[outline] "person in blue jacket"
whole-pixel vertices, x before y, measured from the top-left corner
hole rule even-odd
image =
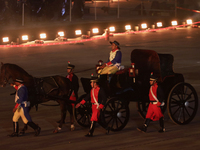
[[[15,101],[16,104],[13,110],[14,113],[13,118],[13,124],[14,132],[8,136],[12,137],[16,137],[18,136],[19,128],[18,121],[20,117],[21,117],[24,123],[28,125],[35,130],[35,136],[38,136],[40,134],[41,128],[33,122],[30,115],[29,114],[30,106],[30,102],[26,100],[28,100],[28,92],[26,86],[22,83],[24,83],[23,80],[19,79],[17,79],[14,81],[14,85],[13,85],[17,91],[16,90]]]
[[[116,41],[112,41],[114,42],[110,42],[112,50],[110,52],[108,59],[108,61],[101,66],[100,69],[103,69],[99,71],[101,75],[104,74],[113,74],[117,72],[119,70],[120,70],[122,55],[122,53],[121,53],[119,45],[121,45]]]

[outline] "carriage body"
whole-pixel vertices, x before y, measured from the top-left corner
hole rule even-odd
[[[174,59],[172,54],[159,54],[152,50],[148,50],[134,49],[131,54],[131,63],[130,67],[124,69],[117,72],[117,73],[112,76],[110,81],[108,75],[100,75],[99,82],[100,86],[104,88],[106,92],[108,98],[104,108],[102,111],[102,119],[114,131],[119,131],[125,127],[129,119],[129,106],[128,108],[130,102],[136,102],[137,108],[140,115],[144,118],[147,112],[148,107],[149,103],[149,97],[148,97],[150,85],[149,84],[149,78],[152,71],[158,78],[158,82],[162,87],[165,97],[165,106],[162,108],[163,112],[167,109],[171,120],[177,124],[186,124],[192,121],[197,112],[198,102],[198,98],[196,92],[193,87],[189,84],[184,82],[184,78],[182,74],[178,73],[174,73],[173,68],[173,63]],[[85,93],[89,93],[91,89],[90,84],[90,78],[81,78],[81,80]],[[87,114],[83,114],[86,116],[91,112],[87,107]],[[84,126],[86,122],[82,123],[80,119],[78,123]],[[84,95],[79,98],[81,99],[85,96]],[[83,113],[85,111],[80,111]],[[75,116],[78,117],[78,115]]]

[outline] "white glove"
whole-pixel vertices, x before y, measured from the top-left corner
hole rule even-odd
[[[165,104],[165,102],[162,102],[160,106],[164,106]]]

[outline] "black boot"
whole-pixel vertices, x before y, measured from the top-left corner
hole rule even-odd
[[[19,132],[19,135],[24,135],[26,130],[28,129],[28,125],[26,124],[24,124],[24,128]]]
[[[13,122],[13,126],[14,132],[11,134],[7,136],[13,137],[17,137],[18,135],[19,128],[18,123],[19,122]]]
[[[96,122],[94,121],[92,121],[90,129],[88,133],[89,134],[84,135],[87,137],[92,137],[93,135],[93,134],[95,127]]]
[[[33,122],[28,122],[27,125],[28,125],[35,130],[35,135],[33,136],[38,136],[40,134],[41,128]]]
[[[147,118],[145,121],[144,125],[142,126],[144,127],[138,127],[137,130],[139,131],[143,131],[141,132],[146,133],[147,129],[148,126],[151,120],[152,119]]]
[[[110,127],[106,127],[106,134],[108,135],[111,129]]]
[[[60,124],[61,120],[57,120],[59,121],[56,121],[56,123]],[[65,124],[65,121],[63,121],[63,124]]]
[[[161,133],[165,132],[164,123],[164,118],[162,116],[159,120],[160,126],[160,130],[157,132]]]

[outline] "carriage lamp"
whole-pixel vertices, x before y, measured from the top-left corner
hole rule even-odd
[[[148,24],[145,23],[141,24],[141,28],[144,29],[148,28],[147,27],[147,25]]]
[[[158,22],[156,23],[157,27],[162,27],[162,25],[163,27],[162,22]]]
[[[93,28],[92,31],[93,34],[95,34],[99,33],[99,29],[97,28]]]
[[[80,30],[75,30],[75,34],[77,35],[81,35],[82,33],[82,31]]]
[[[173,21],[172,20],[171,25],[174,26],[178,25],[177,21]]]
[[[188,19],[187,18],[186,23],[191,25],[193,23],[192,19]]]
[[[131,63],[131,67],[134,68],[135,68],[135,63]]]
[[[129,77],[135,77],[135,68],[129,68]]]
[[[130,31],[131,29],[131,25],[126,25],[125,28],[125,30]]]
[[[113,26],[111,27],[109,27],[109,31],[112,32],[116,31],[115,30],[115,27]]]
[[[9,42],[9,37],[3,37],[2,39],[4,43]]]
[[[64,32],[63,31],[59,31],[58,34],[60,37],[64,37]]]
[[[133,83],[135,83],[135,68],[129,68],[129,77],[133,77]]]
[[[22,35],[22,40],[24,41],[28,40],[28,35]]]
[[[45,39],[46,37],[46,33],[41,33],[40,36],[41,39]]]

